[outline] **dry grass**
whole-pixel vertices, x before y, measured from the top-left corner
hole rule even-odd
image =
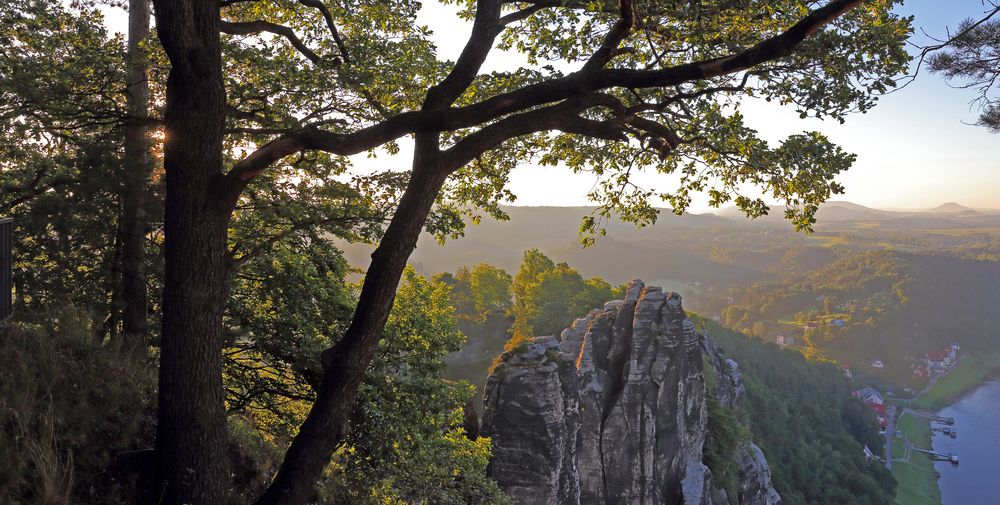
[[[133,501],[134,492],[122,488],[128,484],[111,471],[116,452],[149,447],[152,432],[151,405],[155,369],[143,355],[93,343],[88,331],[69,331],[63,327],[58,333],[16,326],[0,329],[0,455],[0,502],[46,505],[64,505],[84,503],[127,503]]]

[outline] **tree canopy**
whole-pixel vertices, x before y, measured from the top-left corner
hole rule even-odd
[[[529,162],[564,165],[599,178],[591,197],[601,208],[582,223],[585,242],[602,233],[602,219],[613,214],[643,225],[657,218],[653,203],[663,197],[680,213],[702,192],[717,206],[732,201],[750,217],[766,213],[765,197],[784,202],[786,215],[799,229],[810,229],[818,205],[843,189],[833,179],[855,159],[817,132],[802,132],[772,146],[745,124],[740,108],[743,99],[760,98],[793,106],[804,116],[842,120],[851,112],[868,110],[906,68],[909,21],[892,13],[892,0],[715,0],[711,1],[631,0],[591,2],[473,0],[450,2],[472,31],[456,61],[443,60],[417,16],[422,4],[415,0],[384,2],[154,0],[157,36],[138,44],[148,56],[149,116],[138,117],[123,96],[128,84],[123,41],[109,37],[92,2],[36,1],[0,7],[2,152],[7,210],[56,217],[56,206],[93,205],[93,232],[81,223],[32,223],[31,245],[42,256],[89,264],[69,279],[60,272],[46,289],[78,292],[102,338],[115,332],[122,266],[116,251],[138,230],[151,267],[144,286],[160,291],[147,312],[159,320],[159,400],[156,451],[160,495],[164,503],[217,503],[228,494],[225,452],[227,394],[223,351],[243,337],[260,353],[265,336],[306,344],[315,368],[289,368],[314,382],[315,399],[261,504],[308,502],[332,455],[345,447],[354,409],[384,334],[409,254],[424,229],[441,237],[460,235],[465,218],[504,217],[498,203],[513,196],[506,187],[512,168]],[[333,289],[316,299],[303,280],[323,286],[340,272],[335,253],[319,244],[331,237],[379,242],[355,300]],[[137,203],[123,185],[120,160],[138,144],[119,140],[121,127],[152,125],[149,149],[153,166],[140,189],[152,197]],[[353,168],[351,155],[380,156],[410,148],[412,138],[412,167],[363,173]],[[519,54],[524,65],[484,73],[484,62],[499,49]],[[504,278],[485,271],[482,281],[498,288],[472,304],[483,310],[501,304]],[[148,204],[150,223],[116,227],[114,214]],[[665,175],[663,187],[640,187],[634,176],[643,169]],[[350,312],[339,339],[329,339],[334,319],[318,309]],[[261,306],[294,301],[302,304],[276,318]],[[98,255],[69,260],[83,248],[66,248],[77,237]],[[552,278],[577,280],[570,268],[554,264]],[[101,288],[91,288],[94,272],[109,272]],[[543,310],[534,325],[558,317]],[[294,363],[272,352],[275,363]]]

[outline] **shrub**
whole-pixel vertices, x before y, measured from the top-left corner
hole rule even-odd
[[[152,444],[152,404],[155,369],[142,353],[128,352],[95,343],[82,327],[63,323],[58,330],[15,326],[0,329],[0,455],[0,500],[53,505],[73,503],[131,503],[135,495],[135,479],[114,464],[118,452],[149,448]]]

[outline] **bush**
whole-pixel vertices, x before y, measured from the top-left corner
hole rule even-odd
[[[155,382],[155,369],[146,357],[94,343],[86,330],[63,323],[57,332],[16,325],[0,329],[0,455],[0,501],[53,505],[73,503],[132,503],[135,499],[135,478],[115,466],[117,453],[151,447],[153,438],[152,393]]]

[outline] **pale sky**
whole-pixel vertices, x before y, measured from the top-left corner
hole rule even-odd
[[[924,69],[918,79],[906,88],[882,98],[871,112],[852,116],[842,125],[835,121],[801,120],[793,109],[755,100],[746,102],[743,109],[749,125],[757,129],[765,139],[775,142],[790,134],[808,130],[820,130],[858,158],[853,168],[837,180],[846,187],[846,194],[835,198],[880,208],[926,208],[950,201],[977,208],[1000,208],[1000,138],[979,127],[964,124],[976,121],[977,113],[968,105],[975,92],[951,87]],[[587,195],[595,181],[590,176],[573,174],[567,169],[526,165],[514,170],[509,187],[517,197],[515,205],[588,205]],[[928,43],[921,30],[936,36],[942,36],[966,17],[979,17],[985,9],[979,0],[909,0],[897,10],[902,14],[915,16],[916,43]],[[443,58],[455,60],[468,36],[470,25],[454,17],[454,8],[427,1],[418,19],[434,31],[433,38]],[[408,143],[404,142],[401,154],[395,157],[381,156],[377,161],[356,157],[358,169],[386,168],[405,169],[409,164]],[[494,51],[483,70],[512,68],[521,62],[520,56]],[[665,190],[673,189],[667,177],[651,174],[641,179],[642,184]],[[123,13],[109,11],[109,26],[119,32],[125,26]],[[711,210],[697,200],[691,211]]]

